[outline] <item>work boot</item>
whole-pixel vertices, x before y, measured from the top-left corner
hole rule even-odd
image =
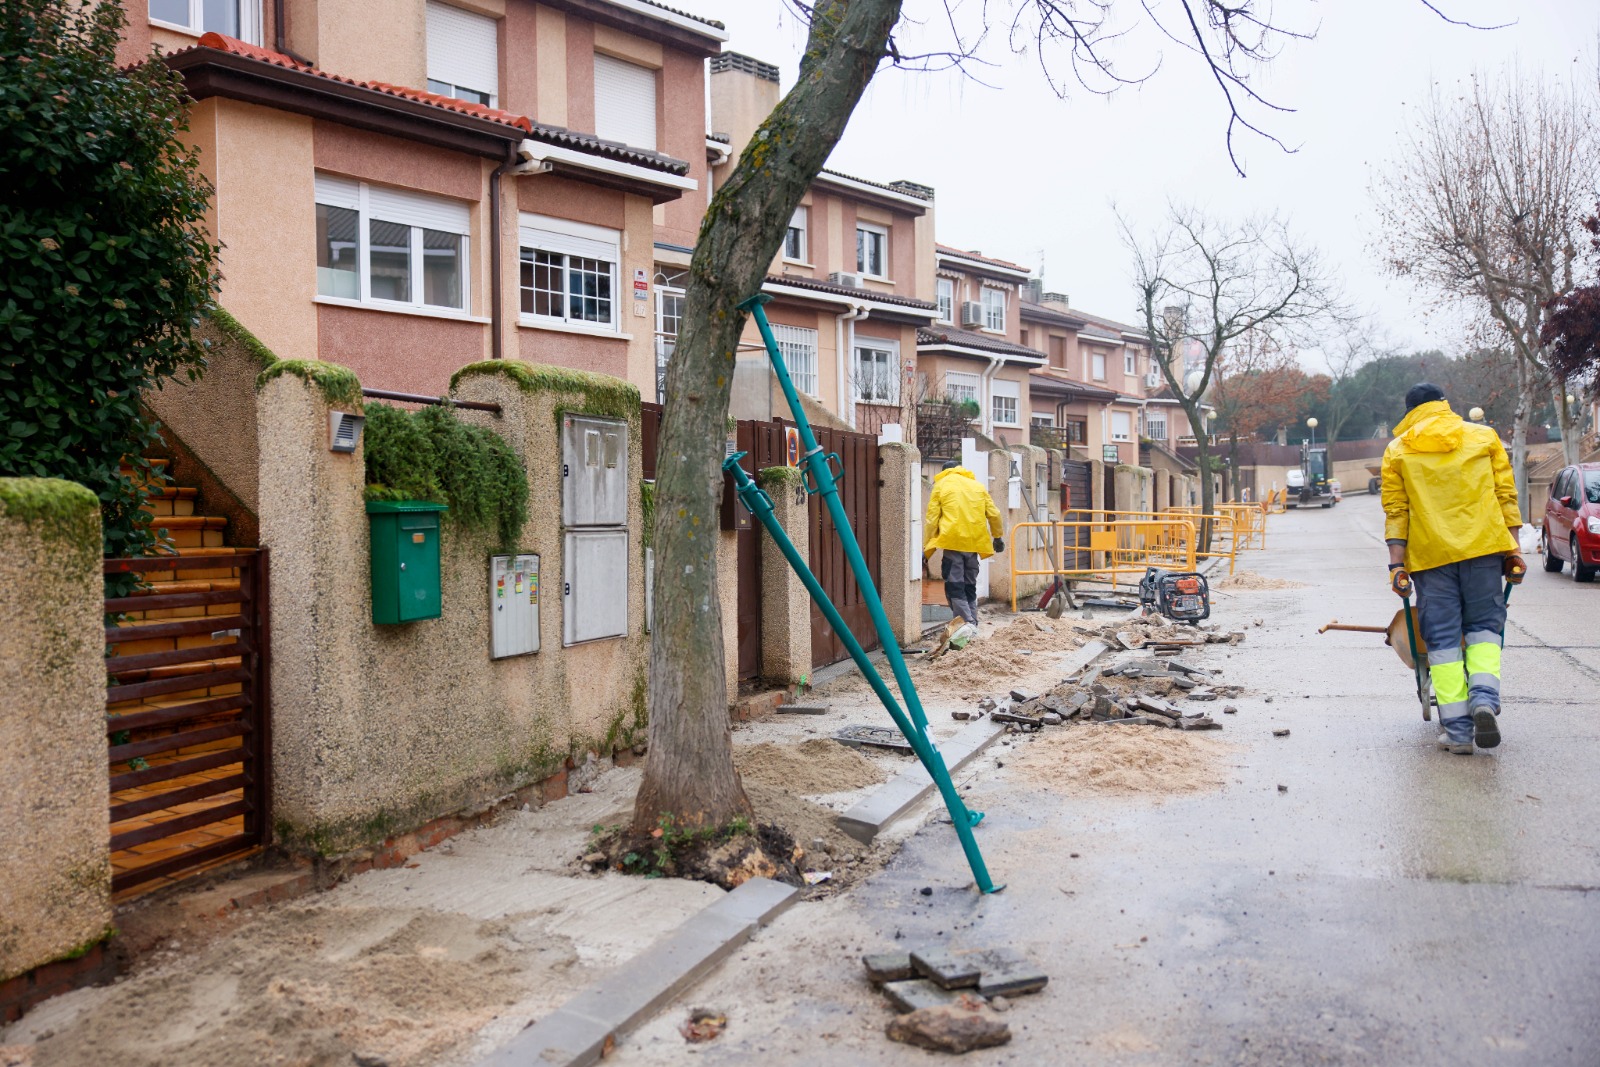
[[[1496,747],[1500,744],[1501,739],[1497,723],[1497,711],[1487,701],[1472,705],[1471,716],[1474,728],[1474,739],[1477,747],[1488,749]]]
[[[1439,723],[1444,732],[1440,734],[1437,741],[1438,747],[1454,754],[1472,755],[1474,750],[1474,721],[1471,714],[1446,718],[1441,717]]]

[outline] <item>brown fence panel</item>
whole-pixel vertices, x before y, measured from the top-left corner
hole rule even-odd
[[[818,427],[817,440],[824,453],[837,453],[840,460],[839,494],[847,518],[860,545],[874,583],[881,584],[878,491],[878,444],[874,436]],[[866,650],[880,646],[868,607],[845,557],[842,542],[821,498],[813,495],[810,502],[810,564],[819,581],[852,632]],[[845,659],[849,654],[815,603],[812,607],[812,658],[814,668]]]
[[[105,574],[139,573],[146,583],[135,595],[107,601],[107,738],[111,797],[110,818],[114,892],[182,874],[221,858],[266,845],[270,814],[269,644],[266,549],[241,549],[228,556],[107,559]],[[215,577],[224,568],[232,577]]]
[[[1091,518],[1092,500],[1092,468],[1089,462],[1065,460],[1062,467],[1062,482],[1066,490],[1066,501],[1061,513],[1064,521],[1084,521]],[[1088,541],[1086,532],[1080,527],[1071,527],[1059,532],[1066,540],[1062,553],[1062,567],[1068,570],[1089,568]],[[1082,544],[1084,551],[1075,551]]]

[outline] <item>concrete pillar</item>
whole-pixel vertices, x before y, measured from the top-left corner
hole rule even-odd
[[[774,540],[763,530],[757,536],[761,558],[761,673],[765,682],[788,686],[809,675],[812,666],[811,597]],[[809,522],[808,497],[802,485],[802,471],[782,465],[757,471],[756,481],[773,501],[774,514],[802,559],[809,559]]]
[[[717,587],[722,623],[725,680],[728,706],[732,708],[738,699],[739,677],[738,622],[738,535],[736,531],[719,531],[717,550],[718,581]]]
[[[880,444],[879,493],[880,533],[880,594],[894,634],[902,646],[917,640],[921,632],[922,560],[922,520],[926,505],[913,490],[913,482],[921,488],[921,456],[914,446],[902,443]]]
[[[1154,500],[1155,511],[1160,512],[1171,506],[1170,475],[1165,471],[1155,471]]]
[[[5,842],[0,851],[0,983],[45,963],[82,953],[111,933],[107,751],[100,512],[96,495],[77,483],[53,479],[0,479],[0,619],[0,690],[6,694],[6,709],[0,713],[0,822]]]

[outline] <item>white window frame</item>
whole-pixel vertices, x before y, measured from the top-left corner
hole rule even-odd
[[[954,324],[955,290],[955,281],[949,278],[939,277],[936,281],[936,299],[938,322]]]
[[[857,272],[864,277],[882,280],[888,279],[890,270],[889,258],[890,254],[890,231],[887,227],[877,224],[858,221],[856,225],[857,241]],[[871,256],[872,238],[877,238],[879,242],[880,261],[877,272],[871,269]]]
[[[261,0],[237,0],[239,39],[254,45],[263,45],[262,30],[262,9]],[[203,22],[204,0],[188,0],[189,19],[187,24],[175,23],[159,19],[152,15],[148,20],[151,25],[197,37],[208,31]]]
[[[426,59],[428,88],[430,92],[492,107],[498,107],[499,20],[435,0],[427,0],[425,22],[427,37]],[[481,54],[486,45],[488,56]]]
[[[1097,381],[1106,381],[1106,357],[1104,353],[1092,351],[1089,353],[1090,373],[1091,379]]]
[[[1158,416],[1152,415],[1146,417],[1145,435],[1153,441],[1166,442],[1168,438],[1168,422],[1164,412]]]
[[[1002,288],[984,285],[980,294],[984,316],[985,330],[997,333],[1004,333],[1006,329],[1007,303],[1007,291]]]
[[[785,261],[804,265],[809,263],[809,214],[807,206],[798,206],[786,230],[782,257]],[[798,240],[791,242],[791,237],[796,235]]]
[[[1135,355],[1130,351],[1124,350],[1124,357],[1125,375],[1137,376],[1137,364]]]
[[[522,212],[519,216],[518,266],[517,290],[520,325],[614,336],[621,334],[621,233],[616,230],[548,216]],[[522,256],[524,252],[542,252],[563,257],[562,273],[564,298],[562,302],[562,316],[543,315],[520,310],[523,287],[521,283]],[[570,313],[570,274],[573,259],[599,260],[608,264],[610,283],[610,319],[604,322],[572,317]]]
[[[409,311],[435,316],[468,318],[472,307],[470,213],[468,205],[442,197],[361,182],[319,173],[315,177],[314,202],[319,205],[357,211],[359,247],[357,251],[358,298],[322,294],[318,285],[317,302]],[[373,296],[371,282],[371,225],[374,220],[410,227],[409,242],[411,300],[399,301]],[[425,303],[424,229],[460,236],[459,259],[461,302],[459,307]]]
[[[991,423],[995,426],[1020,427],[1020,383],[1001,379],[992,379],[990,385]]]
[[[819,397],[818,362],[818,330],[775,323],[771,327],[775,341],[796,389],[813,397]]]
[[[1131,441],[1133,421],[1131,412],[1123,411],[1111,411],[1110,416],[1111,423],[1110,440],[1114,443]],[[1118,420],[1121,420],[1122,430],[1118,431]]]
[[[686,290],[679,286],[663,284],[658,273],[655,286],[655,349],[657,365],[657,402],[664,402],[666,369],[674,354],[686,298]],[[667,308],[669,301],[677,308],[676,314],[669,314]],[[669,324],[675,327],[668,330]]]
[[[595,133],[603,139],[619,141],[633,147],[656,152],[659,140],[660,70],[601,52],[595,52]],[[602,95],[601,84],[620,84],[602,73],[610,65],[615,65],[612,71],[624,84],[631,79],[634,88],[649,82],[649,108],[636,108],[631,104],[616,111],[612,105],[620,103],[620,98],[607,98]]]
[[[979,401],[979,389],[981,385],[981,376],[977,373],[950,371],[945,373],[945,395],[957,403],[966,400]]]
[[[852,397],[855,402],[898,407],[901,401],[899,342],[874,338],[857,337],[852,360]],[[868,382],[869,370],[864,364],[869,361],[874,364],[870,372],[872,379],[888,383],[882,397],[863,395],[863,386]]]

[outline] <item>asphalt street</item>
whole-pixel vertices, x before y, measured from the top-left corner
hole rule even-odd
[[[1249,690],[1218,735],[1234,746],[1224,788],[1170,799],[1110,798],[1039,789],[992,762],[970,782],[971,804],[988,813],[978,837],[1004,893],[978,897],[948,826],[932,819],[887,868],[846,895],[794,908],[685,1000],[728,1012],[729,1029],[717,1043],[687,1048],[676,1034],[677,1008],[622,1043],[617,1062],[800,1063],[921,1063],[934,1056],[882,1039],[888,1012],[859,976],[858,954],[917,944],[1009,945],[1028,954],[1052,976],[1048,989],[1013,1005],[1011,1045],[964,1057],[975,1063],[1600,1065],[1600,587],[1532,569],[1512,598],[1505,653],[1503,746],[1467,758],[1435,750],[1436,725],[1422,721],[1409,672],[1375,634],[1315,633],[1329,619],[1386,625],[1399,603],[1388,590],[1377,499],[1355,495],[1333,510],[1296,511],[1272,519],[1267,550],[1249,554],[1242,567],[1305,587],[1217,596],[1217,621],[1250,627],[1243,646],[1212,650],[1207,661]]]

